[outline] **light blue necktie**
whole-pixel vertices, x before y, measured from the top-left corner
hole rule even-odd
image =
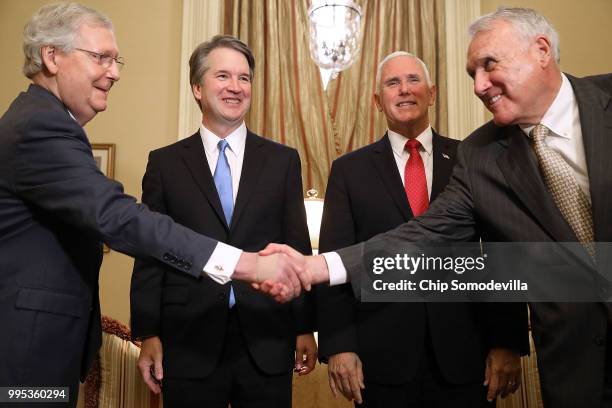
[[[233,201],[233,194],[231,172],[225,151],[228,146],[228,142],[225,140],[220,140],[218,144],[219,155],[214,174],[214,180],[219,197],[228,227],[231,225],[234,202]],[[235,303],[235,297],[233,287],[230,286],[229,307],[232,308]]]

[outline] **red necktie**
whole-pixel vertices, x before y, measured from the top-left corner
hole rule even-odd
[[[415,217],[420,215],[426,211],[429,203],[427,184],[425,173],[424,164],[419,152],[420,142],[415,139],[411,139],[406,142],[405,148],[409,153],[409,158],[405,166],[404,177],[405,190],[410,206]]]

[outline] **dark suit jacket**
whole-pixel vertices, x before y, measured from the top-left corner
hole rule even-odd
[[[392,247],[410,241],[467,241],[479,236],[486,242],[505,241],[525,242],[576,241],[575,235],[562,217],[546,187],[538,169],[537,160],[525,136],[518,126],[498,127],[491,122],[478,129],[461,144],[458,150],[458,161],[448,186],[424,215],[368,242],[339,251],[355,288],[359,288],[361,252],[371,246]],[[534,303],[530,305],[532,326],[536,347],[545,405],[557,407],[600,407],[604,374],[605,341],[607,321],[607,310],[602,303]],[[580,79],[569,76],[578,104],[588,169],[596,242],[612,242],[612,79],[612,74],[595,78]],[[612,253],[598,251],[598,267],[602,270],[611,270]],[[565,267],[584,269],[583,259],[588,259],[585,252],[582,258],[567,258]],[[557,266],[560,259],[549,257],[537,261]]]
[[[457,384],[482,381],[484,373],[484,362],[489,344],[485,334],[492,334],[493,328],[483,326],[476,305],[465,303],[454,304],[442,303],[362,303],[356,300],[349,285],[345,284],[337,287],[318,287],[320,354],[324,360],[336,353],[350,351],[356,352],[362,360],[365,380],[369,382],[388,384],[398,384],[410,381],[417,372],[426,342],[430,342],[444,378],[451,383]],[[375,235],[392,229],[413,217],[393,154],[389,139],[386,134],[380,141],[343,156],[333,163],[326,194],[320,242],[321,251],[325,252],[368,240]],[[455,162],[458,141],[443,137],[433,132],[433,177],[430,201],[434,201],[447,184]],[[513,343],[503,345],[518,347]]]
[[[186,139],[151,153],[143,182],[143,202],[155,210],[167,214],[178,222],[206,235],[247,251],[259,251],[271,242],[286,243],[303,253],[311,253],[303,199],[300,160],[296,150],[260,137],[249,131],[246,140],[243,166],[231,226],[227,226],[199,132]],[[140,337],[156,335],[161,337],[164,355],[164,373],[166,377],[200,378],[209,375],[215,367],[223,349],[229,310],[228,305],[229,285],[221,285],[206,277],[199,280],[170,273],[168,268],[160,262],[136,261],[132,278],[131,309],[133,336]],[[293,365],[296,335],[313,331],[311,311],[304,303],[304,297],[286,304],[278,304],[271,298],[255,291],[247,283],[233,282],[239,319],[251,355],[260,369],[270,375],[290,371]]]
[[[34,84],[26,92],[19,95],[0,120],[0,320],[4,326],[4,334],[0,338],[0,385],[73,385],[87,373],[87,368],[101,342],[100,314],[98,296],[98,273],[102,258],[102,241],[106,242],[110,247],[133,256],[150,256],[170,265],[181,265],[181,269],[196,278],[200,275],[217,242],[173,223],[169,217],[151,212],[145,206],[136,204],[135,199],[124,194],[121,184],[108,179],[97,169],[85,131],[69,114],[65,106],[53,94]]]

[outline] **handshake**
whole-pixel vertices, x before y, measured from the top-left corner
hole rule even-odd
[[[305,256],[287,245],[271,243],[263,250],[258,253],[243,252],[231,278],[235,280],[240,280],[250,282],[254,288],[273,297],[276,301],[281,303],[289,301],[299,295],[302,289],[309,291],[313,284],[329,281],[329,274],[326,261],[323,256]]]

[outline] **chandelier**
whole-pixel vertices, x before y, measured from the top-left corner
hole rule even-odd
[[[339,72],[347,68],[353,64],[359,52],[361,35],[361,8],[351,0],[312,0],[312,4],[308,11],[310,26],[310,48],[311,56],[320,69],[323,83],[325,90],[330,79],[335,78]]]

